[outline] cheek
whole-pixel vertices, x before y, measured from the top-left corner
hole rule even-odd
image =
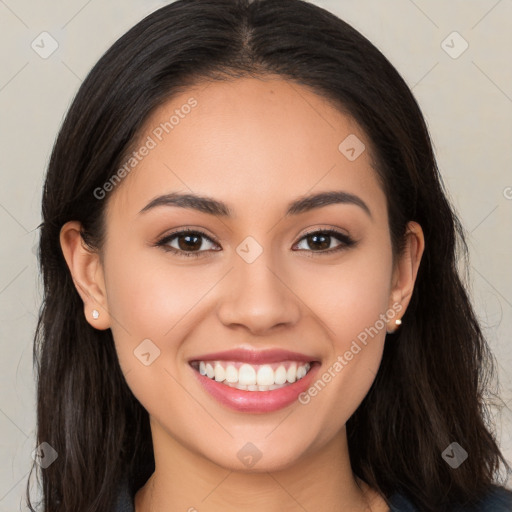
[[[162,338],[191,310],[208,288],[208,282],[214,278],[195,266],[188,267],[177,265],[175,259],[167,258],[163,251],[157,248],[132,250],[128,249],[123,253],[113,251],[105,262],[109,309],[116,319],[134,336]]]
[[[360,333],[374,325],[381,315],[386,312],[388,306],[392,268],[391,248],[382,240],[378,243],[373,243],[347,252],[337,265],[308,264],[307,272],[304,268],[298,271],[302,276],[300,280],[300,295],[304,301],[329,328],[327,334],[340,350]],[[382,329],[382,322],[379,322],[377,327]]]
[[[335,408],[340,411],[345,421],[354,412],[372,384],[379,367],[383,350],[387,324],[385,320],[389,305],[390,283],[392,268],[391,246],[386,243],[386,238],[379,240],[375,237],[375,242],[346,254],[342,262],[332,266],[311,266],[307,280],[302,280],[301,295],[325,327],[326,336],[330,339],[331,346],[324,372],[329,391],[321,394]],[[340,394],[343,390],[343,406],[340,410]],[[322,389],[321,383],[316,389]]]
[[[319,268],[309,274],[308,280],[301,294],[324,326],[326,334],[330,340],[330,350],[316,381],[302,396],[301,403],[310,408],[311,429],[318,429],[326,439],[335,434],[338,430],[352,415],[359,406],[373,383],[381,362],[387,323],[382,319],[388,310],[391,272],[391,248],[387,253],[386,244],[355,252],[341,264],[327,268]]]
[[[191,267],[187,268],[174,264],[158,249],[145,249],[127,244],[115,246],[120,241],[111,240],[111,250],[105,254],[105,275],[109,310],[112,320],[111,328],[119,361],[128,385],[135,396],[149,412],[157,416],[162,407],[163,400],[169,403],[179,403],[188,414],[197,413],[190,402],[190,398],[177,382],[183,380],[182,369],[176,362],[182,339],[191,328],[192,322],[197,321],[198,302],[214,283],[214,276],[207,276]],[[124,250],[115,250],[120,246]]]

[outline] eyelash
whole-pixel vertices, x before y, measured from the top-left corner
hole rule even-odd
[[[153,245],[161,247],[166,251],[171,252],[180,257],[201,257],[206,251],[185,251],[171,247],[168,244],[175,238],[179,237],[180,235],[193,234],[200,236],[215,244],[217,243],[213,240],[202,231],[191,229],[185,229],[168,234]],[[338,246],[330,249],[318,251],[306,251],[314,254],[308,257],[315,257],[317,253],[321,255],[330,254],[337,252],[356,245],[357,242],[347,235],[332,229],[327,229],[323,230],[313,230],[305,233],[301,238],[299,242],[311,235],[316,234],[320,234],[330,236],[337,239],[342,243]],[[299,251],[304,251],[303,249]]]

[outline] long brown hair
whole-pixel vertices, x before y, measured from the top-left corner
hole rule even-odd
[[[157,106],[199,79],[223,80],[272,74],[309,87],[355,119],[370,138],[375,151],[376,171],[386,192],[393,251],[399,254],[407,221],[414,220],[422,226],[426,244],[414,291],[401,328],[386,342],[382,363],[371,389],[347,424],[350,457],[354,473],[386,497],[400,491],[424,512],[448,510],[448,503],[477,501],[498,477],[501,462],[509,469],[488,426],[489,412],[487,402],[494,374],[493,360],[456,266],[458,258],[468,260],[463,228],[446,197],[426,125],[415,98],[397,71],[375,46],[348,24],[320,7],[298,0],[179,0],[152,13],[121,37],[101,58],[82,84],[66,116],[53,149],[44,185],[39,260],[45,290],[34,343],[34,356],[37,373],[37,443],[48,442],[58,453],[57,461],[41,471],[43,510],[50,512],[102,512],[113,509],[118,485],[126,475],[132,492],[142,486],[155,468],[148,414],[128,388],[119,366],[111,332],[95,330],[84,320],[83,305],[73,283],[59,244],[59,231],[67,220],[80,220],[87,243],[100,251],[104,236],[104,214],[108,197],[100,201],[93,192],[113,176],[144,122]],[[440,456],[452,440],[471,451],[468,459],[455,472]],[[27,499],[32,509],[27,483]]]

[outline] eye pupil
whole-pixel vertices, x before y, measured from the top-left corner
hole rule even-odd
[[[201,237],[197,235],[191,234],[185,234],[187,235],[182,235],[178,237],[178,244],[181,250],[185,251],[189,251],[195,249],[200,249],[201,245]],[[189,242],[186,242],[190,244],[188,245],[180,243],[182,242],[180,241],[184,239],[195,239],[195,244],[193,241],[192,243],[192,247]]]
[[[329,241],[325,242],[330,238],[330,235],[316,234],[312,234],[314,235],[309,235],[308,238],[310,240],[314,240],[313,244],[317,244],[316,248],[324,249],[328,249],[330,245]],[[323,239],[323,242],[320,242],[320,248],[318,245],[318,239]]]

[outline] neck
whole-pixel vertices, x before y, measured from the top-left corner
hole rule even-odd
[[[155,472],[135,496],[135,512],[161,512],[171,510],[198,512],[206,509],[210,512],[233,512],[241,510],[248,512],[270,512],[316,510],[346,510],[362,512],[379,512],[389,510],[381,498],[353,475],[350,464],[345,428],[320,450],[304,455],[284,469],[277,470],[239,471],[224,468],[185,447],[167,433],[156,421],[152,420],[151,425],[155,459]]]

